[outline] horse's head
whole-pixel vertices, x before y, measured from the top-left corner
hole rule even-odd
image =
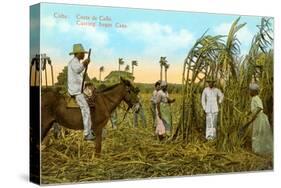
[[[139,89],[133,86],[130,81],[125,79],[121,77],[121,84],[123,84],[124,85],[126,89],[126,93],[124,97],[124,101],[128,104],[129,108],[131,108],[136,104],[139,102],[138,93],[139,93]]]

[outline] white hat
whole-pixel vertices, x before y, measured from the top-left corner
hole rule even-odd
[[[251,83],[249,86],[249,89],[255,91],[259,91],[259,85],[255,83]]]
[[[162,87],[163,86],[167,86],[167,82],[165,81],[161,81],[160,86]]]

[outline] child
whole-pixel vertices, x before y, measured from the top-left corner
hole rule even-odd
[[[140,90],[141,89],[137,88],[134,90],[136,91],[138,95],[137,94],[138,99],[138,103],[134,106],[134,127],[138,127],[138,116],[140,115],[142,122],[143,127],[147,128],[146,127],[146,120],[142,104],[141,99],[139,94]]]

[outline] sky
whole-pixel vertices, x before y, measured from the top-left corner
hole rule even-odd
[[[45,53],[51,58],[54,68],[54,74],[55,78],[62,69],[73,58],[69,54],[72,50],[74,43],[81,43],[86,50],[92,48],[91,62],[89,66],[88,73],[90,77],[99,77],[99,67],[104,66],[105,70],[102,75],[102,79],[112,71],[118,69],[118,58],[123,58],[126,64],[120,67],[122,71],[128,63],[131,67],[131,60],[138,60],[138,66],[134,69],[135,82],[152,83],[160,79],[160,71],[159,60],[161,56],[166,56],[170,67],[168,70],[168,82],[173,83],[181,83],[181,79],[183,64],[184,60],[196,40],[207,30],[207,34],[214,35],[226,35],[228,32],[233,21],[240,17],[237,15],[229,15],[187,12],[155,10],[106,7],[42,3],[40,11],[40,23],[35,21],[38,18],[31,12],[31,30],[40,27],[40,52]],[[261,17],[255,16],[241,16],[240,23],[247,23],[238,33],[237,36],[241,43],[241,55],[246,54],[249,49],[253,36],[257,33],[258,29],[256,26],[260,23]],[[31,36],[31,40],[37,40],[39,36],[35,35]],[[31,57],[35,52],[31,47]]]

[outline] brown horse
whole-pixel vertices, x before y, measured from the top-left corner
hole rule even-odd
[[[138,101],[136,91],[135,89],[128,80],[121,79],[120,83],[112,86],[101,91],[96,94],[95,103],[95,107],[90,109],[92,124],[92,128],[96,136],[96,151],[95,155],[99,156],[101,151],[102,133],[103,128],[107,123],[110,117],[111,113],[123,100],[127,103],[130,109]],[[65,98],[57,91],[47,91],[42,94],[41,103],[41,140],[43,140],[47,133],[50,129],[54,123],[58,123],[64,127],[76,130],[83,130],[83,123],[80,108],[67,108]]]

